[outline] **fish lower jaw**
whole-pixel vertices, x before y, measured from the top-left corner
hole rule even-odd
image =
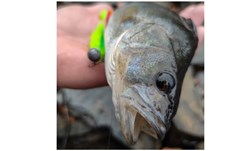
[[[165,124],[160,121],[158,121],[160,120],[156,118],[158,117],[148,118],[148,119],[144,117],[141,116],[138,112],[138,116],[140,115],[141,119],[144,119],[140,121],[144,121],[142,122],[140,131],[145,133],[155,138],[156,139],[164,140],[162,139],[165,137],[166,129]]]
[[[151,118],[151,120],[147,118],[144,118],[139,112],[135,111],[131,111],[128,115],[129,119],[130,120],[125,123],[127,124],[122,124],[122,128],[124,136],[128,144],[135,144],[139,138],[141,133],[145,133],[156,139],[158,139],[162,140],[164,138],[166,131],[166,130],[165,126],[157,120]]]

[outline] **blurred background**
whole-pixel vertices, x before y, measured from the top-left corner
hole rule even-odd
[[[201,46],[196,52],[185,76],[182,89],[179,107],[170,129],[166,134],[164,141],[159,141],[145,134],[141,135],[139,141],[134,145],[127,145],[121,132],[119,124],[114,115],[114,107],[112,101],[111,90],[109,86],[85,90],[81,90],[58,88],[57,91],[57,148],[60,149],[204,149],[204,42],[202,42]],[[179,12],[192,4],[203,3],[201,2],[156,2],[160,5],[178,13]],[[57,2],[57,9],[73,4],[86,5],[91,5],[95,2]],[[123,3],[119,2],[108,2],[115,10]]]

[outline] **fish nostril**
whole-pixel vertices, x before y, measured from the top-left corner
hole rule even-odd
[[[154,92],[151,90],[149,90],[149,95],[154,95]]]
[[[156,93],[155,89],[151,88],[153,87],[148,87],[147,90],[149,95],[154,95]]]
[[[144,105],[140,104],[139,104],[142,108],[146,108]]]

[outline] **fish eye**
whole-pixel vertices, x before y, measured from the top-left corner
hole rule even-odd
[[[91,48],[88,52],[88,57],[91,61],[96,62],[98,62],[101,58],[100,51],[99,50],[95,48]]]
[[[156,85],[159,90],[164,92],[166,93],[170,92],[170,91],[175,85],[175,81],[174,77],[171,74],[164,72],[162,73],[161,73],[157,76],[156,81]]]

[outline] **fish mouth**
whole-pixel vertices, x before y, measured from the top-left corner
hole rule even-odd
[[[131,144],[135,144],[138,139],[141,132],[144,132],[157,139],[163,140],[165,136],[165,134],[168,129],[170,125],[169,121],[164,118],[165,116],[153,106],[152,101],[150,101],[150,97],[147,97],[146,93],[143,93],[143,89],[140,89],[143,87],[135,86],[134,87],[127,89],[121,96],[122,107],[120,109],[120,118],[122,131],[127,142],[127,143]]]

